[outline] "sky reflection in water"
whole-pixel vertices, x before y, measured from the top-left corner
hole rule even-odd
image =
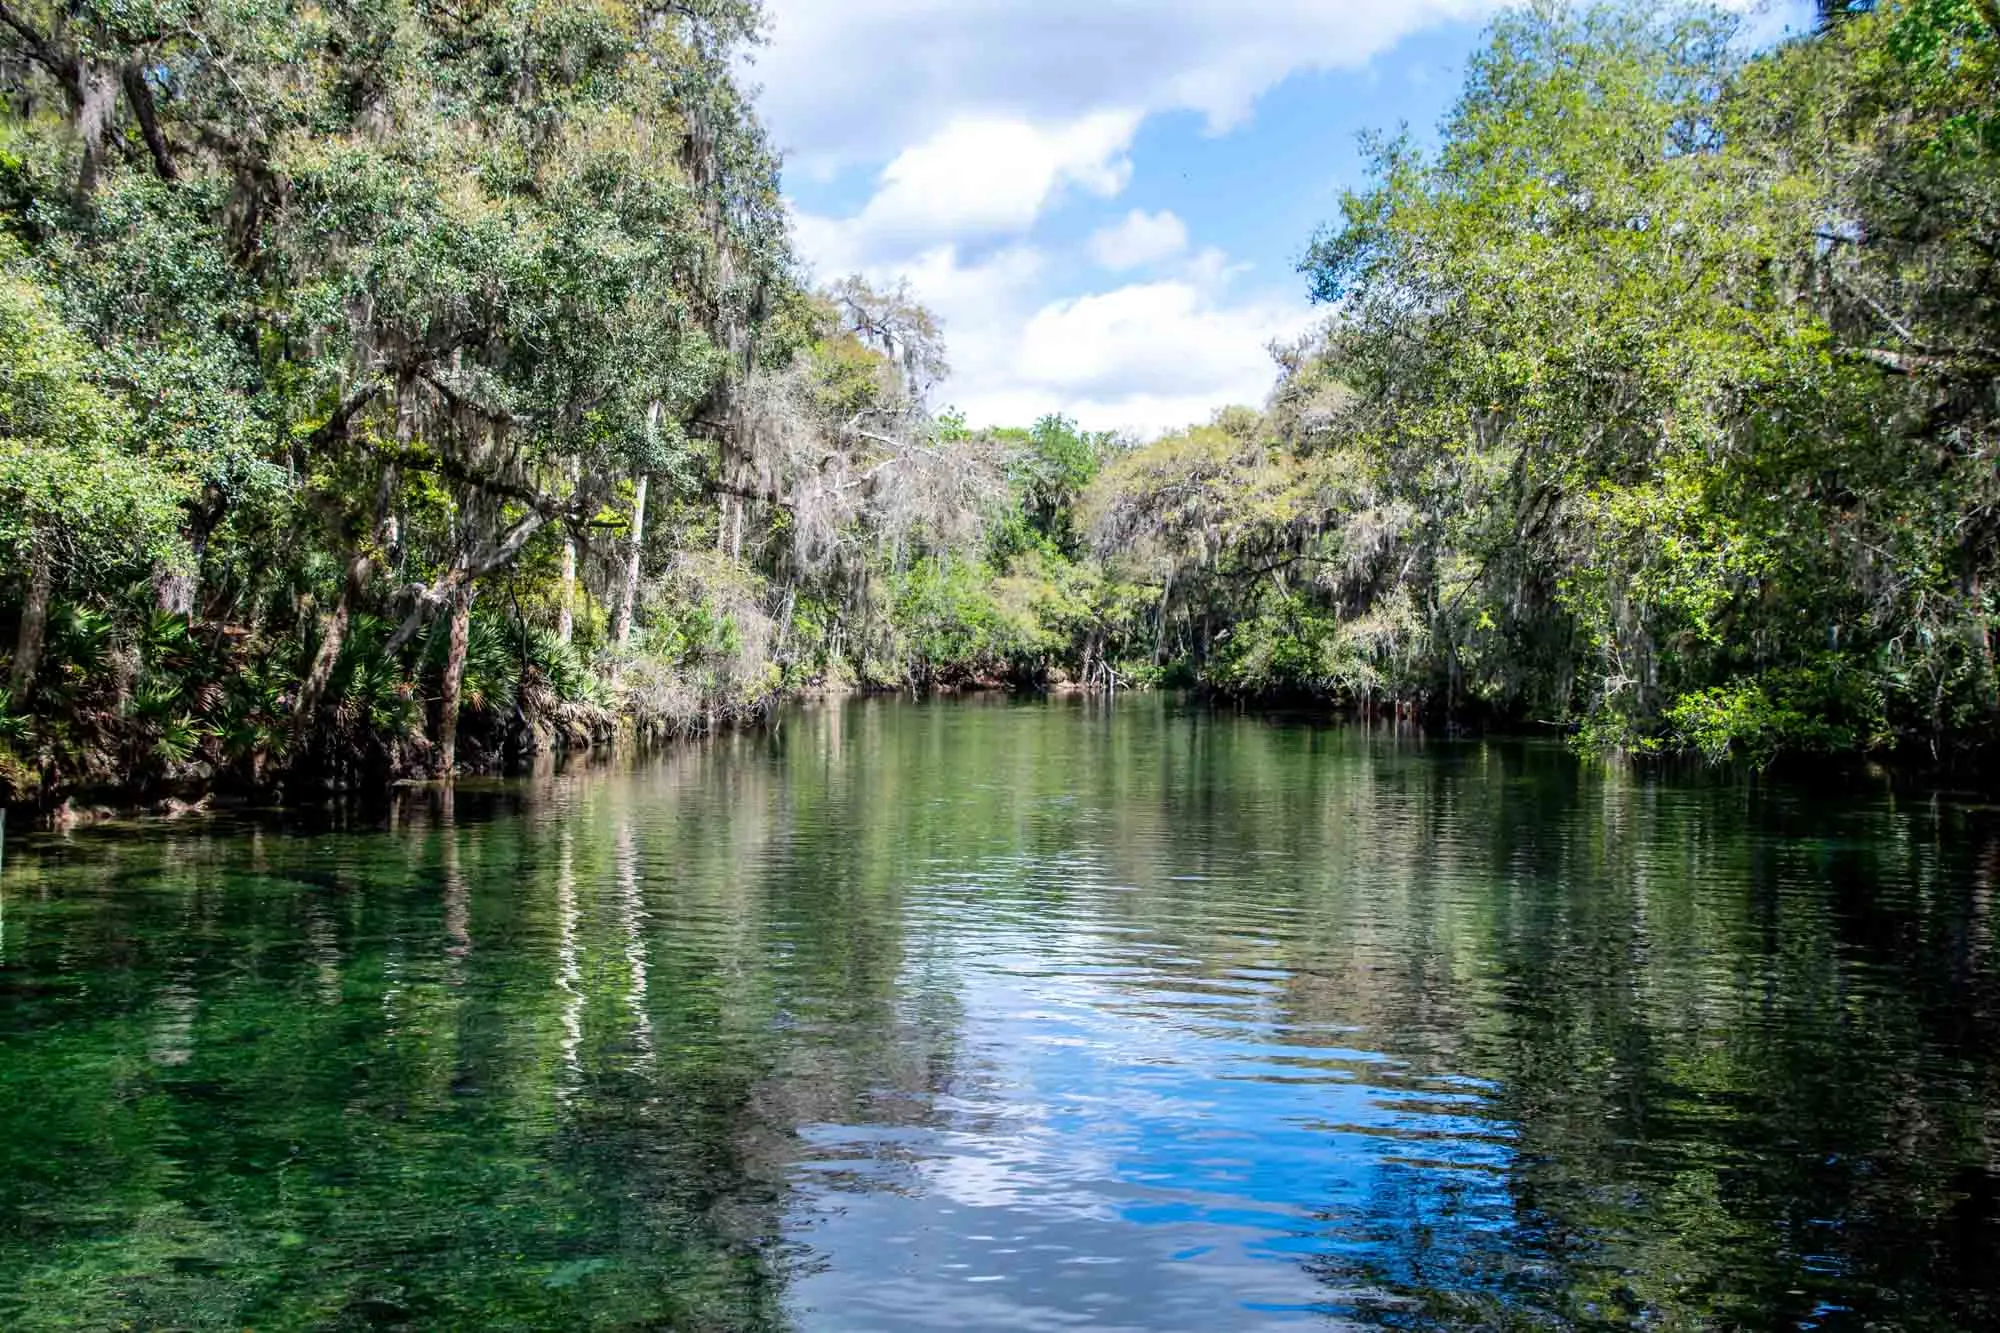
[[[0,1323],[7,1327],[384,1328],[1201,1329],[1358,1324],[1403,1327],[1974,1327],[2000,1316],[2000,1069],[1991,904],[2000,843],[1992,813],[1971,805],[1727,780],[1653,782],[1580,767],[1557,749],[1270,724],[1139,699],[1115,706],[861,703],[794,714],[779,733],[683,749],[636,767],[410,794],[381,822],[211,822],[14,844],[0,897]]]

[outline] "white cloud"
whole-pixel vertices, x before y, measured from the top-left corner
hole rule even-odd
[[[1050,302],[1031,314],[1020,330],[1015,371],[1018,377],[1088,424],[1153,432],[1204,419],[1216,407],[1230,403],[1259,404],[1275,378],[1269,344],[1301,334],[1317,316],[1302,300],[1260,294],[1237,295],[1226,280],[1211,281],[1196,270],[1184,276]]]
[[[1159,392],[1224,383],[1250,368],[1268,374],[1269,362],[1261,347],[1284,317],[1264,306],[1219,309],[1191,282],[1173,280],[1125,286],[1112,291],[1051,302],[1036,312],[1023,328],[1020,370],[1037,383],[1069,389],[1114,383],[1132,392]]]
[[[820,283],[832,282],[864,267],[863,256],[851,221],[805,213],[793,208],[790,212],[790,230],[794,251]]]
[[[1136,208],[1118,223],[1101,229],[1092,236],[1090,246],[1092,256],[1100,266],[1115,271],[1145,266],[1180,254],[1188,245],[1188,234],[1184,223],[1168,209],[1151,214]]]
[[[792,168],[819,179],[855,163],[878,164],[957,115],[995,116],[1039,123],[1071,121],[1108,105],[1146,114],[1179,110],[1199,113],[1213,132],[1243,121],[1260,95],[1295,73],[1359,68],[1406,37],[1446,21],[1482,21],[1502,7],[1502,0],[1098,0],[770,0],[769,44],[756,54],[751,75],[778,145],[792,157]],[[1803,0],[1722,0],[1723,7],[1743,12],[1753,42],[1808,27],[1812,7]]]
[[[1106,199],[1124,190],[1133,169],[1126,152],[1138,123],[1136,114],[1106,110],[1061,125],[1037,126],[1024,121],[992,118],[954,120],[922,142],[900,152],[880,172],[873,195],[856,215],[842,219],[794,213],[794,238],[798,251],[822,278],[865,269],[886,257],[911,254],[915,248],[1024,234],[1049,207],[1072,188]]]
[[[1172,211],[1129,210],[1078,241],[1057,246],[1037,224],[1060,206],[1118,198],[1132,179],[1134,138],[1149,115],[1192,110],[1217,132],[1244,118],[1262,92],[1299,70],[1358,67],[1411,33],[1449,18],[1481,16],[1496,0],[1242,0],[1225,7],[1208,0],[773,0],[773,41],[753,70],[777,144],[793,154],[788,170],[830,181],[857,167],[876,171],[866,200],[842,216],[795,215],[796,249],[822,280],[857,271],[881,285],[903,280],[942,320],[953,370],[939,396],[980,424],[1021,424],[1058,409],[1093,427],[1155,432],[1204,419],[1219,405],[1262,401],[1274,377],[1267,345],[1302,331],[1314,316],[1292,283],[1277,292],[1249,289],[1247,272],[1214,247],[1192,251],[1187,225]],[[1093,263],[1098,275],[1146,270],[1147,279],[1092,292],[1085,285]]]
[[[1063,124],[1042,127],[1020,119],[993,117],[956,119],[925,140],[897,154],[882,171],[877,190],[858,220],[862,233],[874,240],[889,241],[1024,231],[1063,188],[1073,185],[1105,198],[1117,195],[1130,179],[1131,163],[1124,155],[1139,121],[1137,113],[1101,110]]]
[[[796,249],[823,280],[858,271],[880,284],[904,280],[942,319],[954,372],[939,394],[981,424],[1027,423],[1051,409],[1069,412],[1090,427],[1159,431],[1204,419],[1221,404],[1260,402],[1274,378],[1267,345],[1305,330],[1315,317],[1292,281],[1272,291],[1251,287],[1255,275],[1213,246],[1197,250],[1176,213],[1132,210],[1073,244],[1051,238],[1076,231],[1038,225],[1055,210],[1119,197],[1133,177],[1135,137],[1150,116],[1191,111],[1218,133],[1248,117],[1261,94],[1298,72],[1358,69],[1413,34],[1451,20],[1484,20],[1501,0],[1023,0],[770,0],[772,40],[750,73],[776,144],[790,155],[786,170],[846,190],[861,171],[874,172],[868,197],[841,216],[795,215]],[[1147,279],[1089,291],[1089,276],[1140,271]],[[1770,12],[1803,13],[1802,0],[1777,0]]]
[[[858,244],[853,222],[794,213],[793,224],[794,245],[820,282],[830,282],[850,274],[859,274],[880,288],[906,281],[915,295],[936,313],[948,319],[947,335],[955,353],[961,342],[961,333],[975,337],[983,316],[996,317],[1019,301],[1021,293],[1032,289],[1046,269],[1046,256],[1036,247],[1023,243],[1011,244],[969,262],[957,242],[944,242],[913,253],[871,260]],[[963,330],[950,326],[962,317],[968,327]]]
[[[1261,402],[1274,378],[1268,344],[1300,333],[1315,317],[1300,295],[1238,292],[1247,272],[1214,247],[1188,253],[1186,227],[1173,213],[1135,211],[1092,237],[1085,248],[1109,269],[1161,266],[1155,279],[1065,296],[1046,289],[1057,258],[1024,238],[1036,212],[980,202],[981,185],[967,182],[958,200],[931,200],[925,213],[912,201],[882,202],[894,192],[965,182],[956,166],[933,160],[927,151],[906,154],[909,170],[883,174],[881,189],[859,213],[846,220],[795,213],[792,230],[797,250],[823,281],[856,271],[880,286],[903,281],[943,324],[952,370],[939,399],[963,410],[975,425],[1019,424],[1062,410],[1089,427],[1154,433],[1206,419],[1218,405]],[[1094,151],[1118,136],[1046,134],[1038,143],[1087,146],[1080,150],[1043,153],[1017,175],[1035,211],[1066,179],[1097,189],[1117,182],[1114,150]],[[917,238],[954,230],[964,235],[1007,229],[1014,237],[984,248],[954,239],[917,244]],[[1082,163],[1106,171],[1093,186]],[[968,141],[953,129],[932,143]]]
[[[1088,428],[1131,430],[1148,435],[1204,420],[1220,405],[1261,403],[1275,376],[1268,345],[1298,335],[1319,316],[1299,295],[1237,290],[1245,275],[1212,249],[1187,257],[1155,280],[1051,300],[1042,289],[1052,258],[1040,248],[1022,242],[971,258],[956,245],[946,242],[910,257],[854,267],[879,285],[902,280],[941,319],[952,370],[938,396],[941,404],[961,408],[975,425],[1024,425],[1051,411],[1067,412]],[[824,221],[809,219],[798,229],[802,238],[823,235]]]
[[[909,262],[896,266],[896,274],[910,281],[913,290],[940,310],[970,314],[978,311],[1002,309],[1032,284],[1044,268],[1045,256],[1033,246],[1019,245],[1000,250],[971,265],[963,264],[956,246],[944,245],[927,250]]]
[[[1407,35],[1445,20],[1482,17],[1498,6],[1493,0],[1241,0],[1224,6],[1210,0],[771,0],[770,44],[758,54],[752,73],[777,142],[808,174],[823,175],[841,166],[884,161],[957,116],[1010,119],[1039,124],[1074,122],[1106,106],[1141,113],[1193,110],[1217,131],[1241,121],[1261,93],[1300,70],[1357,68]]]

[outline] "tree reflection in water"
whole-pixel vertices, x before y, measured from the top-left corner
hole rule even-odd
[[[1991,811],[1869,787],[1652,779],[1585,767],[1547,746],[1426,742],[1410,733],[1274,725],[1142,699],[1115,705],[855,704],[794,713],[774,734],[685,747],[631,766],[400,794],[387,814],[106,829],[10,847],[0,965],[0,1321],[9,1327],[1206,1328],[1339,1320],[1404,1327],[1972,1327],[1996,1322],[2000,1223],[1993,884],[2000,848]]]

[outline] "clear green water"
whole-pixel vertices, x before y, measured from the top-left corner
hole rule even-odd
[[[2000,977],[1993,923],[2000,817],[1969,804],[1736,782],[1656,783],[1583,769],[1555,749],[1274,725],[1142,700],[1105,706],[869,703],[793,714],[778,734],[687,748],[634,768],[407,795],[384,820],[160,824],[10,845],[0,888],[0,1329],[1216,1329],[1270,1326],[1968,1328],[2000,1326]]]

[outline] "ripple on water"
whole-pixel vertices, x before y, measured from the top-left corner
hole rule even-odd
[[[383,824],[222,823],[12,847],[0,899],[0,1328],[265,1327],[1201,1330],[1354,1323],[1411,1327],[2000,1327],[2000,1052],[1992,896],[2000,859],[1993,814],[1853,792],[1633,779],[1546,748],[1267,724],[1138,700],[1105,709],[861,704],[792,716],[775,734],[678,748],[630,769],[406,796]]]

